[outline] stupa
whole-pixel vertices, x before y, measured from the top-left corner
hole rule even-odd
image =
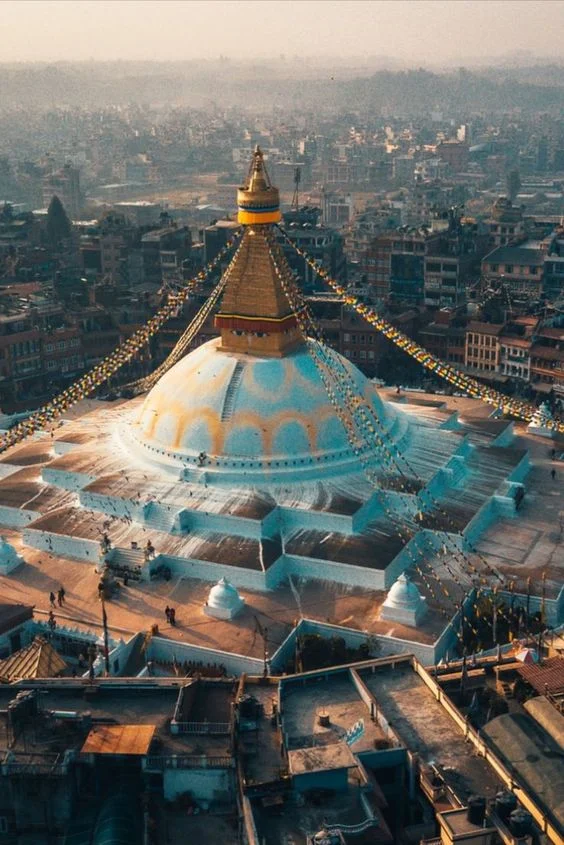
[[[389,591],[387,597],[382,606],[380,617],[383,619],[398,622],[405,625],[416,627],[425,615],[427,609],[426,604],[417,587],[403,572],[398,578]]]
[[[440,554],[446,529],[461,543],[460,532],[468,531],[475,540],[501,511],[506,517],[516,513],[515,494],[529,468],[526,450],[512,446],[512,425],[506,421],[463,419],[441,407],[387,401],[353,363],[319,341],[305,338],[299,317],[285,292],[295,282],[276,237],[275,224],[280,220],[279,195],[269,178],[261,151],[256,149],[238,201],[242,237],[224,277],[225,287],[216,322],[218,336],[189,353],[162,376],[148,394],[115,407],[107,406],[59,428],[52,440],[25,445],[9,453],[10,473],[0,478],[0,521],[19,530],[25,544],[64,558],[98,562],[102,531],[112,543],[105,562],[119,575],[146,578],[158,571],[239,590],[274,591],[295,577],[371,591],[387,591],[414,562]],[[360,446],[351,435],[344,410],[320,373],[314,350],[318,348],[335,372],[346,373],[353,392],[370,410],[377,434]],[[421,604],[396,624],[418,625]],[[414,536],[407,542],[397,525],[412,524]],[[25,450],[36,449],[31,467]],[[143,553],[149,538],[154,552]]]
[[[204,607],[204,614],[218,618],[231,620],[241,611],[244,605],[244,601],[239,594],[236,588],[224,577],[210,589],[208,599]]]

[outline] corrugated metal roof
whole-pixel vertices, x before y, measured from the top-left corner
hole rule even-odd
[[[38,678],[48,678],[55,677],[63,673],[67,668],[67,664],[47,641],[41,637],[37,637],[30,645],[16,652],[4,660],[0,662],[0,681],[9,682],[23,679]]]
[[[86,739],[81,751],[87,753],[121,755],[144,755],[148,753],[153,736],[156,729],[155,725],[142,725],[102,725],[92,728]]]
[[[520,676],[541,695],[548,692],[554,695],[564,694],[564,659],[558,656],[544,660],[542,664],[524,664],[517,669]]]

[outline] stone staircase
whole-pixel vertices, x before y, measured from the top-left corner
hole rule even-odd
[[[111,570],[114,574],[122,576],[126,574],[130,578],[137,580],[141,579],[141,575],[145,560],[144,551],[137,549],[131,549],[113,548],[107,559]]]
[[[173,533],[176,511],[171,509],[171,511],[165,511],[153,508],[144,516],[144,525],[149,528],[165,533]]]
[[[242,379],[245,365],[241,362],[237,362],[234,369],[228,386],[225,395],[221,416],[221,421],[226,422],[230,420],[233,414],[238,389]]]

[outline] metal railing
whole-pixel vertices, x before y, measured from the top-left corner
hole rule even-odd
[[[380,821],[374,816],[373,818],[369,818],[355,825],[337,824],[325,824],[323,828],[329,832],[334,831],[338,831],[344,834],[355,835],[361,834],[372,827],[378,826]]]
[[[161,756],[151,755],[145,757],[143,766],[144,770],[162,771],[169,769],[222,768],[231,768],[234,764],[234,759],[230,756],[225,755],[221,756],[191,755],[177,755]]]
[[[210,735],[229,735],[231,731],[231,726],[229,722],[212,722],[204,721],[202,722],[173,722],[175,731],[179,733],[189,734]]]

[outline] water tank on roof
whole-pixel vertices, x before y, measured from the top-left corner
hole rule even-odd
[[[483,797],[474,795],[469,797],[468,802],[467,815],[468,821],[477,826],[482,826],[485,818],[486,802]]]
[[[532,818],[531,814],[521,808],[517,808],[510,813],[509,820],[509,827],[512,834],[517,837],[525,836],[531,833],[532,829]]]
[[[497,815],[503,822],[507,822],[512,811],[516,809],[517,803],[517,799],[513,792],[503,790],[496,794],[495,801],[495,810]]]

